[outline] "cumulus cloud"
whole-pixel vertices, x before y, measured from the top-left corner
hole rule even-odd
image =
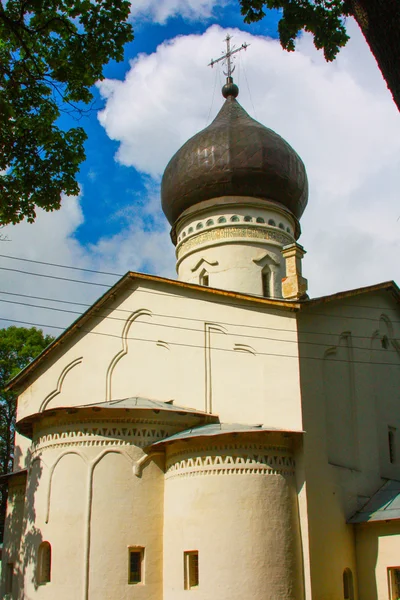
[[[168,19],[179,16],[189,21],[200,20],[206,20],[213,16],[214,10],[217,6],[222,6],[228,3],[228,0],[134,0],[132,3],[131,12],[132,18],[150,20],[157,23],[165,24]]]
[[[73,321],[127,271],[132,270],[154,273],[174,278],[174,257],[166,223],[159,208],[159,187],[149,182],[144,199],[134,199],[144,206],[139,216],[128,211],[117,216],[123,224],[120,234],[101,238],[96,243],[89,246],[82,246],[73,235],[84,219],[81,207],[81,198],[64,198],[60,212],[49,213],[39,210],[35,224],[23,222],[15,226],[5,227],[2,231],[9,241],[0,243],[0,327],[37,324],[53,335],[57,335]],[[75,269],[61,268],[47,264],[34,263],[29,260],[70,266]],[[108,272],[115,275],[104,275],[79,269]],[[19,261],[19,256],[29,261]],[[30,274],[44,274],[45,277]],[[3,255],[17,258],[10,259]]]
[[[371,54],[355,23],[349,21],[351,40],[333,64],[327,64],[313,46],[311,38],[306,35],[301,38],[294,53],[283,52],[278,41],[234,30],[230,31],[236,43],[249,42],[250,48],[237,59],[235,77],[240,87],[240,101],[249,114],[281,134],[303,158],[309,174],[310,186],[309,205],[302,220],[303,234],[301,241],[309,252],[304,265],[313,296],[393,278],[399,280],[400,206],[398,190],[400,183],[400,121],[398,113]],[[99,118],[109,137],[120,142],[116,160],[158,180],[171,156],[192,135],[206,125],[212,102],[212,89],[217,88],[211,112],[212,118],[222,103],[219,90],[223,75],[206,67],[212,56],[216,58],[222,50],[226,31],[213,25],[202,35],[181,36],[160,45],[155,53],[138,57],[133,61],[124,81],[107,80],[98,85],[106,104]]]

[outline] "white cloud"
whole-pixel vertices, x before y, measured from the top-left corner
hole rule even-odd
[[[0,243],[0,254],[61,265],[73,266],[77,269],[90,269],[117,274],[112,276],[21,261],[0,256],[1,278],[0,292],[10,292],[14,294],[0,293],[0,328],[18,324],[4,319],[12,319],[42,326],[53,335],[58,335],[60,330],[47,327],[52,325],[66,327],[100,296],[123,274],[130,270],[144,271],[174,277],[174,257],[166,222],[162,219],[158,201],[159,195],[158,186],[148,185],[146,196],[142,201],[143,209],[141,218],[135,211],[135,218],[127,211],[123,216],[124,226],[118,235],[100,238],[96,244],[84,247],[74,238],[74,234],[84,218],[80,206],[80,198],[64,198],[60,212],[49,213],[39,210],[35,224],[23,222],[15,226],[5,227],[2,232],[10,241]],[[80,284],[56,278],[67,278],[86,282]],[[41,273],[51,277],[38,277],[28,273]],[[63,300],[68,302],[51,302],[45,299]],[[26,304],[52,308],[28,307]],[[73,301],[81,304],[72,306]],[[99,286],[93,283],[105,284]]]
[[[252,45],[237,63],[235,77],[240,85],[240,101],[250,114],[285,137],[301,155],[307,167],[310,181],[310,200],[302,221],[303,234],[300,240],[307,250],[304,269],[313,296],[391,279],[400,280],[400,201],[400,118],[366,45],[355,26],[351,25],[351,42],[334,64],[326,64],[307,36],[301,39],[296,53],[289,54],[281,50],[278,42],[232,30],[236,44],[248,41]],[[53,213],[38,212],[36,224],[21,223],[1,230],[12,241],[0,243],[0,253],[56,263],[117,273],[136,270],[174,277],[174,250],[169,238],[169,226],[159,210],[159,179],[170,157],[186,140],[214,117],[222,102],[219,89],[223,78],[216,69],[207,68],[208,61],[221,53],[226,32],[215,25],[202,35],[178,37],[162,45],[150,56],[142,55],[132,62],[125,81],[106,80],[99,86],[107,104],[99,118],[110,137],[119,141],[118,161],[133,166],[146,174],[147,189],[142,198],[134,197],[135,212],[127,210],[114,216],[124,224],[115,236],[104,236],[89,247],[82,246],[73,235],[84,219],[78,198],[65,199],[61,211]],[[0,291],[91,304],[106,288],[36,277],[2,269]],[[67,325],[78,315],[2,303],[0,316],[34,323]],[[48,267],[0,258],[0,266],[10,268],[109,284],[116,280],[112,277]],[[85,308],[1,295],[0,299],[41,304],[81,312]],[[0,321],[0,327],[11,323]]]
[[[216,6],[222,6],[227,4],[228,0],[133,0],[131,8],[131,14],[133,19],[144,19],[163,24],[170,18],[179,16],[186,20],[193,21],[206,20],[212,17]]]
[[[234,43],[249,42],[251,46],[237,61],[235,77],[240,86],[240,101],[249,114],[281,134],[301,155],[306,165],[310,182],[309,205],[302,220],[303,234],[301,241],[309,252],[304,263],[313,296],[394,278],[400,280],[399,246],[400,242],[400,205],[398,191],[400,187],[400,117],[358,26],[349,21],[351,40],[333,64],[327,64],[315,49],[309,36],[300,38],[295,54],[284,52],[277,41],[233,30]],[[124,82],[108,80],[98,85],[107,105],[98,116],[109,137],[120,142],[116,159],[158,180],[172,155],[189,137],[206,125],[215,81],[217,90],[212,112],[213,117],[221,103],[219,75],[207,67],[208,62],[222,51],[226,31],[213,25],[202,35],[181,36],[160,45],[155,53],[138,57],[131,65]]]

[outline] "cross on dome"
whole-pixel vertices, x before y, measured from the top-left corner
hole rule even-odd
[[[229,96],[237,97],[239,90],[237,85],[233,83],[232,73],[235,69],[235,65],[233,65],[232,60],[233,55],[241,51],[242,50],[246,50],[249,45],[245,41],[239,48],[231,47],[231,41],[232,37],[228,33],[225,39],[227,49],[225,54],[223,54],[220,58],[216,59],[211,59],[211,62],[207,65],[212,67],[216,64],[222,61],[226,63],[227,67],[227,72],[223,71],[227,78],[226,83],[222,89],[222,93],[225,98]]]

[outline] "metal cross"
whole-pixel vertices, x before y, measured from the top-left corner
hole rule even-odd
[[[226,61],[227,67],[227,73],[223,72],[227,77],[231,78],[235,67],[232,63],[231,57],[238,52],[242,50],[246,50],[250,44],[244,43],[239,48],[231,47],[230,43],[231,37],[228,33],[225,40],[227,47],[226,53],[216,60],[212,59],[208,66],[212,67],[217,63],[221,61]]]

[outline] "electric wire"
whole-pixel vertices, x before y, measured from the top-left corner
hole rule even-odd
[[[15,256],[0,254],[0,258],[4,258],[13,260],[17,260],[41,265],[54,267],[58,268],[69,269],[103,275],[114,276],[112,277],[120,278],[126,275],[126,273],[118,273],[98,270],[79,267],[57,263],[52,263],[45,261],[34,260]],[[342,306],[371,309],[374,308],[384,310],[392,310],[397,311],[397,308],[390,308],[386,306],[381,306],[357,305],[345,303],[341,303]],[[87,283],[86,281],[80,280],[72,280],[70,281],[81,283]],[[40,275],[40,274],[22,271],[23,273],[35,275]],[[103,286],[107,284],[98,283],[97,285]],[[4,267],[0,267],[0,269],[5,269]]]
[[[228,332],[215,332],[224,335],[230,335],[236,337],[234,338],[240,337],[248,339],[266,341],[271,341],[285,343],[290,343],[298,345],[312,345],[325,347],[329,345],[327,342],[315,342],[304,340],[300,340],[296,339],[292,340],[288,340],[281,338],[268,337],[264,335],[262,336],[254,335],[247,333]],[[20,302],[10,301],[0,299],[0,302],[47,310],[52,310],[58,312],[69,314],[82,315],[79,311],[68,310],[54,307],[50,307]],[[175,330],[189,331],[195,333],[204,333],[204,329],[193,328],[176,325],[169,325],[164,323],[154,322],[145,322],[141,321],[140,323],[145,325],[169,328]],[[126,323],[126,318],[115,317],[108,315],[95,314],[92,318],[98,318],[106,320],[113,320]],[[352,346],[352,349],[367,350],[367,348],[360,346]],[[175,318],[175,315],[162,315],[158,314],[157,316],[166,317],[164,316]],[[289,333],[297,334],[297,330],[285,330]],[[379,351],[386,352],[386,349],[378,349]],[[370,336],[365,336],[366,339],[370,339]],[[333,336],[338,334],[329,334]],[[133,311],[127,311],[131,313]]]
[[[240,328],[264,330],[291,333],[296,334],[297,330],[293,329],[256,325],[218,321],[220,325]],[[93,304],[82,303],[45,297],[41,297],[4,291],[0,291],[1,294],[33,299],[71,305],[81,306],[87,308],[91,308]],[[204,319],[192,317],[185,317],[181,315],[169,314],[152,312],[153,316],[172,319],[176,319],[185,321],[198,322],[204,325]],[[329,332],[304,330],[302,328],[301,333],[309,335],[338,336],[337,332],[333,333]],[[132,310],[113,307],[103,307],[102,311],[118,312],[132,314]],[[16,301],[7,303],[30,306],[36,308],[49,309],[53,308],[49,306],[39,306]],[[371,335],[365,336],[352,334],[352,338],[357,339],[370,339]],[[60,312],[82,315],[82,313],[77,311],[63,311],[59,309]],[[108,318],[109,315],[97,313],[96,317]],[[0,302],[7,302],[7,301],[0,299]],[[263,339],[259,335],[259,339]],[[280,337],[277,341],[281,339]]]
[[[297,355],[291,355],[283,353],[257,352],[256,354],[260,356],[271,356],[276,357],[291,358],[299,360],[319,360],[324,361],[325,357],[320,357]],[[355,364],[370,365],[392,366],[399,368],[399,363],[385,362],[382,361],[376,362],[368,360],[363,361],[351,359],[347,360],[335,358],[335,362],[339,362]],[[37,323],[13,319],[9,319],[0,317],[0,320],[5,321],[38,327],[54,329],[64,329],[64,327]],[[104,336],[121,339],[120,335],[78,328],[80,333]],[[199,349],[204,350],[204,345],[191,344],[180,342],[167,342],[169,345],[174,346]],[[125,339],[131,341],[137,341],[149,343],[157,343],[162,340],[157,340],[145,338],[131,337],[127,336]],[[214,346],[210,346],[209,350],[213,350],[227,352],[237,352],[241,350],[233,348],[221,348]]]

